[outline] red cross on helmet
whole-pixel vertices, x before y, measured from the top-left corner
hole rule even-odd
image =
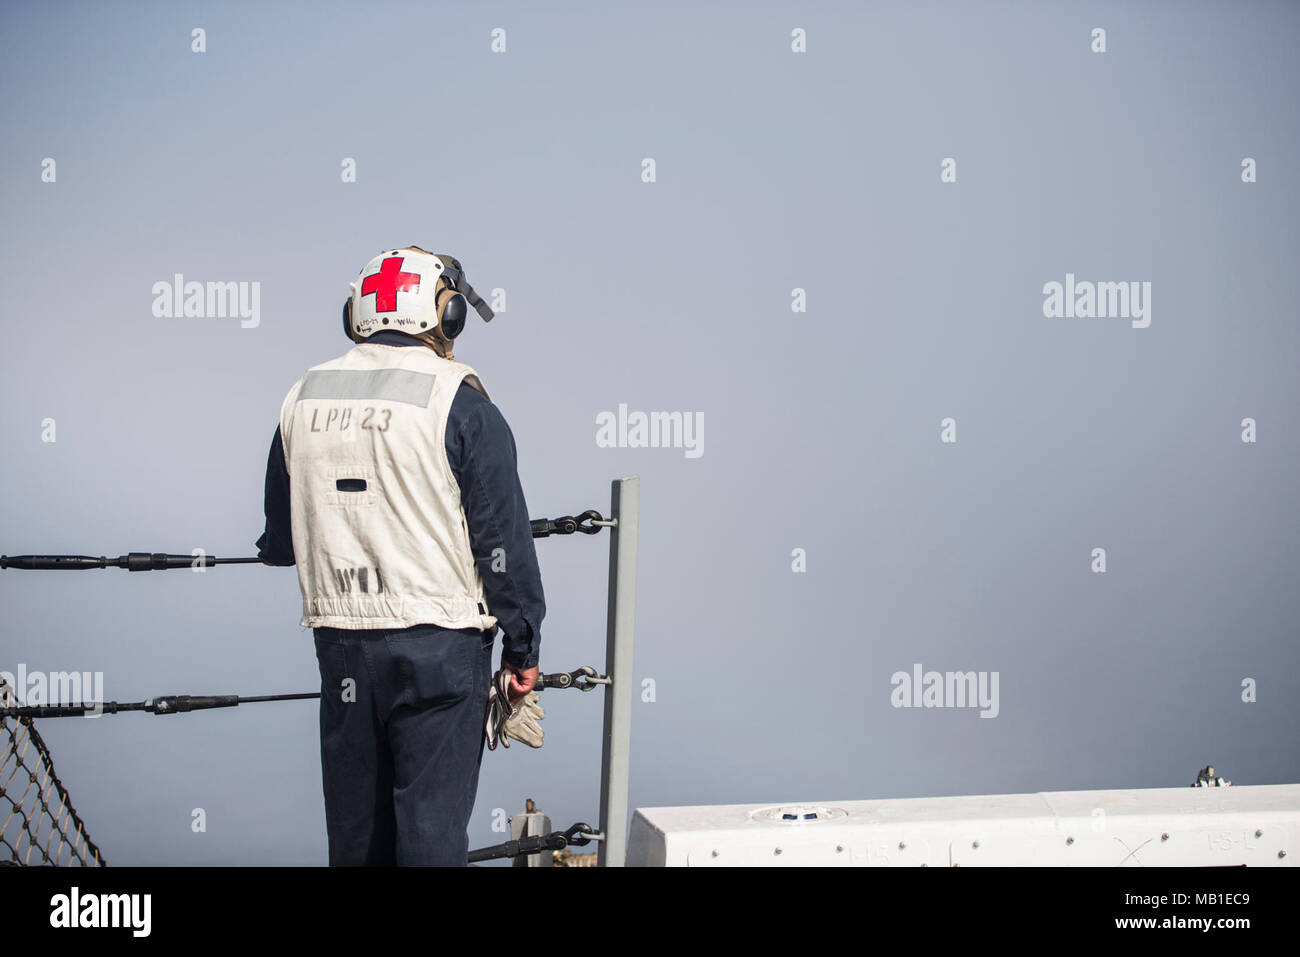
[[[353,341],[360,342],[380,331],[387,330],[450,341],[462,332],[471,304],[486,322],[493,318],[493,312],[468,283],[458,260],[451,256],[434,254],[414,245],[384,252],[373,258],[362,271],[343,307],[344,330]]]

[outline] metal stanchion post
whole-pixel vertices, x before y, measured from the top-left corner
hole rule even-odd
[[[606,658],[606,673],[612,681],[605,690],[600,807],[600,828],[605,837],[599,844],[598,862],[599,866],[623,866],[626,853],[630,750],[630,730],[634,683],[633,667],[637,536],[638,530],[639,477],[633,476],[612,482],[611,518],[617,523],[611,527]]]

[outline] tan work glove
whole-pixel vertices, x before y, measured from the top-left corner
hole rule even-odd
[[[508,748],[510,737],[533,748],[542,748],[544,733],[539,721],[546,715],[540,705],[540,695],[532,690],[512,706],[509,699],[509,690],[513,672],[506,668],[501,668],[494,677],[489,695],[485,733],[489,750],[495,750],[498,742]]]

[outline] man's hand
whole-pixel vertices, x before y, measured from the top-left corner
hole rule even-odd
[[[539,667],[534,667],[526,669],[521,669],[503,660],[501,664],[512,672],[508,695],[508,700],[513,707],[517,702],[534,689],[539,675]]]

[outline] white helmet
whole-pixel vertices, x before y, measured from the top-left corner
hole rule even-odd
[[[422,337],[431,337],[449,342],[462,332],[470,304],[486,322],[493,318],[493,312],[466,281],[460,262],[452,256],[433,254],[414,245],[382,253],[373,258],[362,271],[343,307],[344,328],[349,338],[358,343],[380,331],[391,330]]]

